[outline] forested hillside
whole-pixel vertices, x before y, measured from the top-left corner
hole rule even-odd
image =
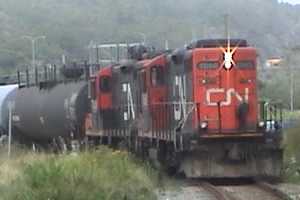
[[[163,46],[165,39],[169,40],[170,47],[180,46],[194,38],[209,38],[225,36],[224,15],[230,12],[230,30],[233,37],[242,37],[247,39],[253,44],[261,49],[260,54],[262,58],[283,54],[283,49],[291,44],[300,43],[300,6],[295,6],[279,3],[275,0],[173,0],[116,0],[112,1],[100,0],[0,0],[0,67],[5,71],[30,64],[31,54],[31,45],[29,40],[21,39],[25,35],[46,35],[46,41],[39,41],[37,45],[37,59],[44,63],[58,61],[63,53],[71,59],[85,59],[87,52],[87,46],[91,40],[101,43],[108,42],[126,42],[139,41],[143,39],[141,33],[146,35],[147,42],[156,46]]]

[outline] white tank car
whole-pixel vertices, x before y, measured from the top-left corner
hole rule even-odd
[[[8,119],[9,115],[8,104],[9,101],[14,101],[14,99],[16,92],[18,88],[18,85],[14,84],[15,85],[8,85],[0,86],[0,136],[6,134],[8,130]]]

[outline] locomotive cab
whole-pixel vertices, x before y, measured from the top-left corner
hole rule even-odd
[[[89,88],[90,92],[89,91],[90,97],[90,107],[91,107],[90,111],[87,115],[85,125],[87,135],[93,135],[97,134],[97,131],[112,127],[112,120],[114,120],[114,115],[112,97],[112,67],[106,67],[98,71],[96,75],[90,78]]]
[[[153,59],[142,62],[138,74],[140,82],[140,89],[139,94],[141,113],[140,117],[144,122],[144,127],[140,127],[144,130],[143,131],[147,132],[161,130],[167,127],[168,125],[166,120],[167,116],[167,109],[166,105],[167,99],[167,84],[166,75],[167,71],[165,55],[161,55]]]
[[[88,114],[86,120],[86,135],[91,136],[124,136],[130,132],[129,130],[133,127],[133,123],[136,118],[136,96],[135,76],[136,65],[132,62],[126,62],[116,65],[110,66],[100,69],[95,78],[91,80],[91,92],[92,96],[91,105],[91,113]]]

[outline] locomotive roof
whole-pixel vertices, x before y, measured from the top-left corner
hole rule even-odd
[[[194,42],[191,43],[188,47],[188,49],[199,48],[213,48],[222,46],[225,47],[228,45],[228,40],[226,39],[207,39],[205,40],[198,40]],[[247,41],[244,39],[230,39],[230,46],[235,47],[237,46],[242,47],[247,47],[248,45]]]

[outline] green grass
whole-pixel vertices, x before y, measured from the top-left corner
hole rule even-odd
[[[285,120],[299,119],[300,121],[300,110],[297,110],[292,112],[289,110],[283,110],[283,115]]]
[[[0,185],[1,200],[39,200],[43,199],[48,200],[105,200],[125,200],[135,199],[148,200],[156,198],[154,191],[157,174],[151,167],[138,161],[126,152],[114,152],[107,148],[103,147],[95,151],[81,153],[77,155],[56,155],[36,154],[32,155],[27,153],[20,158],[7,162],[8,171],[13,170],[14,174]],[[5,168],[0,167],[0,172]],[[3,173],[0,177],[5,176]]]
[[[300,183],[300,126],[297,126],[297,127],[289,129],[284,132],[285,137],[284,138],[284,150],[285,148],[284,159],[285,166],[284,173],[284,177],[288,182],[299,183]]]

